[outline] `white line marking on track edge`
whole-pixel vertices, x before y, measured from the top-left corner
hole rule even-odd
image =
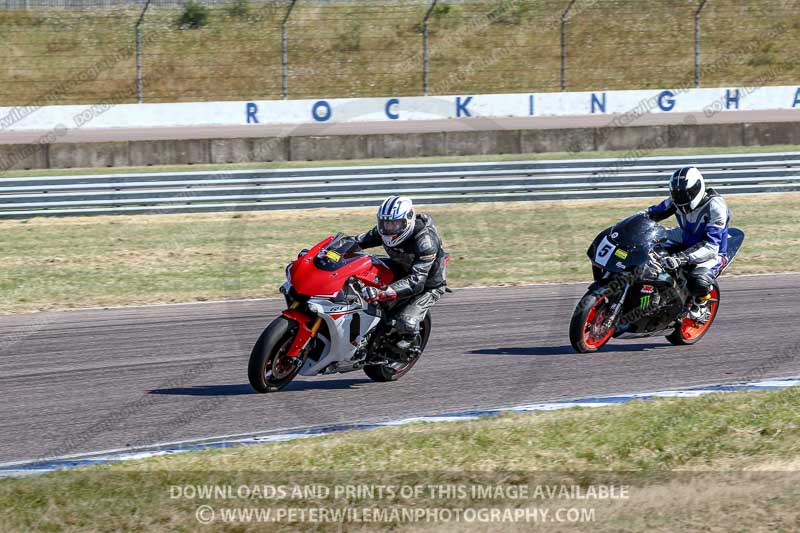
[[[33,461],[22,461],[0,464],[0,478],[26,476],[85,466],[99,465],[209,449],[274,443],[326,435],[347,431],[359,431],[417,423],[466,421],[506,413],[521,413],[540,412],[577,407],[601,407],[617,405],[636,400],[649,400],[655,398],[695,397],[716,393],[783,389],[800,385],[800,376],[764,379],[760,381],[702,385],[651,392],[586,397],[568,400],[561,400],[508,407],[470,410],[461,412],[405,418],[399,420],[368,423],[351,422],[314,427],[285,430],[271,434],[252,433],[222,436],[159,444],[137,449],[119,449],[71,455]]]

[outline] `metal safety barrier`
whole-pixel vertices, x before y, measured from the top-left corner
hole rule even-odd
[[[667,179],[676,167],[691,163],[703,171],[709,185],[725,194],[800,191],[800,152],[784,153],[721,155],[686,157],[655,157],[632,159],[592,159],[446,164],[344,167],[232,171],[0,178],[0,218],[29,218],[39,216],[181,213],[272,210],[325,207],[329,208],[371,206],[388,194],[410,195],[418,204],[644,197],[666,194]]]

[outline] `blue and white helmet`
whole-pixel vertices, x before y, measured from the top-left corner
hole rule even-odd
[[[410,198],[398,196],[390,196],[381,205],[378,209],[377,215],[378,221],[377,228],[386,247],[393,247],[398,245],[407,239],[412,233],[414,229],[416,218],[413,204]]]
[[[700,204],[706,193],[706,189],[703,176],[699,170],[695,167],[682,167],[674,172],[670,180],[670,191],[673,202],[680,212],[687,213],[693,211]]]

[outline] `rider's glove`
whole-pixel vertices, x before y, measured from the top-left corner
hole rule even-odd
[[[362,295],[364,299],[368,302],[383,301],[395,300],[397,298],[397,294],[392,288],[388,288],[385,290],[380,290],[374,287],[365,287],[362,291]]]
[[[688,263],[688,259],[685,254],[681,253],[676,254],[668,256],[662,258],[661,263],[662,267],[666,270],[673,271],[678,269]]]

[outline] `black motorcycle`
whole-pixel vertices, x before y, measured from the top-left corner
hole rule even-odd
[[[691,296],[687,288],[687,276],[684,268],[670,273],[661,267],[661,258],[673,252],[665,228],[644,214],[636,214],[599,233],[587,251],[591,263],[595,280],[576,307],[570,325],[570,342],[578,353],[596,352],[612,338],[638,338],[664,335],[673,345],[688,345],[696,343],[707,333],[717,314],[720,303],[720,288],[715,281],[703,315],[696,318],[686,313]],[[729,229],[727,262],[720,271],[719,276],[730,266],[744,239],[744,233],[735,227]]]

